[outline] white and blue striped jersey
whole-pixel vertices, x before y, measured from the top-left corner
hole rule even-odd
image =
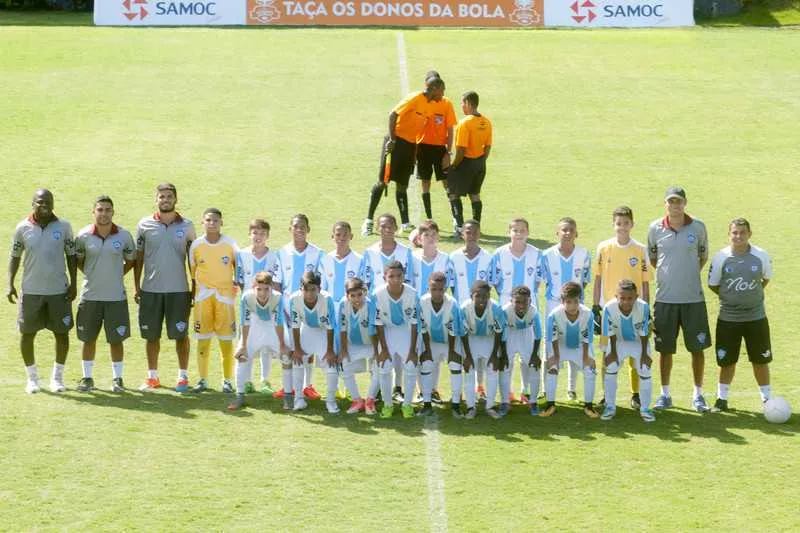
[[[542,277],[545,284],[545,298],[551,302],[560,302],[561,298],[560,292],[563,285],[571,281],[577,282],[583,289],[591,280],[591,257],[589,251],[577,245],[570,256],[566,259],[560,252],[557,244],[542,252]],[[583,290],[580,297],[583,303]]]
[[[514,287],[524,285],[531,290],[532,298],[535,302],[537,297],[539,284],[541,280],[541,251],[533,245],[527,244],[524,252],[521,257],[516,257],[511,251],[511,245],[507,244],[495,250],[492,259],[491,279],[498,293],[501,305],[507,303],[511,300],[511,293]]]
[[[561,349],[576,350],[584,344],[592,346],[594,329],[592,311],[587,307],[580,304],[578,316],[574,322],[568,319],[563,304],[559,304],[547,317],[545,335],[547,352],[551,353],[552,343],[557,341]]]
[[[301,282],[303,275],[307,272],[317,272],[323,253],[318,247],[310,243],[307,244],[306,249],[299,253],[291,242],[279,249],[278,254],[280,279],[276,280],[281,286],[284,294],[290,295],[300,289]]]
[[[349,254],[343,258],[337,258],[335,250],[322,256],[319,267],[319,271],[321,278],[321,289],[329,293],[333,298],[335,302],[340,302],[342,298],[346,295],[345,288],[346,281],[352,278],[358,277],[362,259],[362,256],[351,250]]]
[[[358,311],[354,311],[352,305],[345,297],[339,301],[338,305],[339,309],[339,332],[346,332],[349,345],[372,345],[372,339],[376,334],[375,324],[376,314],[376,307],[373,301],[369,298],[365,299],[364,304]]]
[[[431,274],[435,272],[442,272],[447,280],[449,268],[449,256],[441,251],[437,251],[437,255],[433,260],[429,262],[424,259],[422,250],[415,250],[412,255],[413,259],[413,268],[414,276],[413,285],[417,290],[420,297],[428,293],[428,282]]]
[[[245,292],[242,297],[242,307],[245,313],[241,318],[243,325],[249,325],[254,328],[258,324],[270,324],[274,326],[280,326],[284,325],[283,301],[283,294],[271,288],[271,293],[266,303],[262,305],[258,302],[255,290],[249,290]]]
[[[403,284],[403,292],[398,299],[392,298],[389,293],[388,286],[384,284],[383,286],[377,289],[373,298],[376,308],[376,312],[375,325],[387,327],[410,327],[417,324],[419,313],[419,300],[416,291],[411,285]]]
[[[482,316],[478,316],[475,310],[474,302],[470,299],[461,304],[461,317],[463,321],[463,331],[466,335],[480,337],[494,337],[496,333],[501,333],[502,340],[505,340],[506,327],[505,314],[500,306],[495,301],[490,300],[486,307]]]
[[[460,337],[464,335],[459,304],[454,298],[446,294],[438,312],[434,310],[432,299],[430,294],[426,294],[420,298],[420,327],[421,333],[427,333],[430,337],[430,342],[440,343],[444,344],[448,343],[448,337]]]
[[[502,307],[506,317],[506,323],[509,333],[513,331],[523,332],[529,330],[533,332],[533,339],[537,340],[542,338],[542,327],[540,315],[536,306],[531,303],[522,318],[518,316],[515,310],[513,302],[510,302]]]
[[[396,260],[402,264],[405,270],[405,281],[413,286],[414,278],[412,250],[401,243],[397,243],[394,251],[388,256],[382,253],[381,248],[381,243],[377,242],[365,250],[361,264],[359,277],[363,280],[367,287],[370,295],[374,294],[377,288],[385,284],[384,277],[384,266],[391,261]]]
[[[452,289],[453,297],[460,303],[471,298],[471,288],[474,282],[479,280],[488,282],[490,285],[494,283],[491,276],[492,272],[492,255],[481,249],[475,257],[468,259],[463,249],[458,249],[450,254],[450,270],[448,274],[450,285]]]
[[[302,291],[299,290],[292,293],[289,299],[289,326],[292,328],[300,328],[303,324],[307,327],[324,329],[329,330],[335,330],[337,326],[337,318],[335,314],[333,299],[326,293],[321,291],[314,306],[310,309],[305,304]]]
[[[268,249],[266,254],[260,258],[255,257],[252,250],[252,246],[236,251],[236,263],[235,282],[246,290],[251,288],[256,274],[263,272],[267,272],[273,276],[273,282],[280,283],[279,264],[277,253]]]
[[[635,341],[642,337],[648,337],[650,332],[650,305],[640,298],[636,300],[630,313],[626,316],[620,311],[618,302],[615,297],[607,303],[603,309],[602,326],[602,335],[608,337],[616,336],[620,341]]]

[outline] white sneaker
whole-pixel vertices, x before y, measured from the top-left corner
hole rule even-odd
[[[360,232],[363,237],[367,237],[368,236],[372,233],[374,224],[372,219],[365,219],[363,223],[362,224]]]
[[[38,379],[32,379],[27,382],[25,389],[25,394],[34,394],[40,392],[41,388]]]
[[[52,379],[49,386],[51,392],[55,393],[59,393],[64,392],[67,390],[62,380],[58,379]]]
[[[335,401],[333,402],[327,401],[326,403],[326,407],[329,414],[338,414],[340,411],[340,409]]]
[[[294,402],[293,411],[299,411],[303,410],[307,408],[307,403],[305,399],[301,395],[296,398],[295,398]]]

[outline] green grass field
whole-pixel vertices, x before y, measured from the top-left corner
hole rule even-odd
[[[419,531],[588,531],[791,531],[797,529],[798,418],[781,427],[765,423],[749,365],[742,363],[730,397],[735,413],[701,416],[690,410],[689,355],[677,354],[672,389],[677,406],[647,427],[626,407],[612,423],[586,420],[578,407],[562,403],[555,419],[533,419],[518,405],[505,420],[455,421],[443,410],[435,423],[326,415],[319,403],[300,415],[283,414],[276,401],[253,397],[250,409],[232,416],[224,411],[227,399],[219,393],[181,397],[170,391],[26,396],[13,305],[0,308],[5,334],[0,341],[0,531],[162,530]],[[388,111],[401,95],[396,30],[274,29],[128,29],[14,26],[0,27],[0,183],[6,200],[0,223],[8,243],[15,224],[27,213],[33,189],[45,185],[55,192],[57,213],[78,228],[89,223],[93,197],[106,192],[116,200],[116,221],[130,229],[153,208],[153,185],[166,179],[178,184],[180,209],[195,221],[210,204],[223,209],[227,232],[244,244],[248,218],[265,215],[271,222],[273,248],[288,241],[288,218],[298,210],[311,215],[313,241],[329,249],[330,224],[341,218],[361,223]],[[800,208],[798,125],[800,118],[799,32],[790,30],[700,29],[687,30],[569,31],[403,30],[412,90],[431,67],[441,71],[453,99],[469,88],[481,93],[481,110],[495,122],[495,138],[484,195],[484,246],[493,249],[506,241],[506,221],[517,214],[528,217],[536,244],[552,242],[557,218],[571,214],[579,220],[579,243],[592,249],[611,234],[610,211],[621,202],[632,206],[638,219],[634,237],[644,241],[647,223],[663,214],[662,195],[668,184],[686,186],[690,212],[707,222],[713,252],[726,244],[726,221],[744,215],[754,224],[753,241],[772,253],[776,276],[767,291],[775,357],[772,389],[800,408],[800,372],[794,363],[797,340],[794,313],[800,303],[792,273],[800,268],[791,221]],[[126,344],[126,383],[133,388],[145,375],[144,345],[135,337]],[[48,374],[54,346],[44,333],[36,340],[40,373]],[[161,379],[169,384],[177,372],[173,348],[163,343]],[[111,376],[107,350],[100,346],[95,378],[106,388]],[[67,367],[68,385],[80,378],[79,345],[74,341]],[[709,350],[705,374],[707,399],[715,396],[716,366]],[[435,188],[434,215],[449,226],[445,197]],[[627,405],[627,378],[620,382],[620,405]],[[415,184],[411,212],[422,213]],[[716,296],[708,294],[712,321],[716,319]],[[214,359],[211,378],[215,384],[221,368]],[[355,238],[354,247],[363,249],[371,240]],[[392,196],[379,208],[396,210]]]

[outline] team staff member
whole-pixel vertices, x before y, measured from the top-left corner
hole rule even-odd
[[[39,330],[46,328],[54,333],[56,348],[56,356],[50,386],[51,392],[64,392],[63,371],[69,348],[68,332],[73,324],[71,302],[76,296],[77,264],[72,229],[67,221],[59,218],[53,213],[54,196],[48,189],[40,189],[35,192],[32,202],[32,212],[15,227],[9,264],[9,285],[7,296],[10,303],[16,303],[17,293],[15,286],[15,278],[22,258],[23,267],[22,296],[19,303],[18,326],[21,334],[20,347],[28,378],[25,390],[28,394],[39,392],[40,388],[34,353],[34,339]]]
[[[427,220],[433,220],[430,195],[431,181],[433,176],[447,188],[447,173],[449,169],[453,138],[453,129],[457,121],[452,101],[443,96],[438,102],[431,102],[431,117],[427,122],[423,131],[417,138],[417,148],[416,155],[417,177],[421,182],[422,198]],[[426,75],[426,81],[431,77],[440,78],[438,71],[429,71]]]
[[[77,266],[85,275],[76,319],[78,339],[83,342],[82,356],[83,376],[76,389],[85,393],[94,389],[93,371],[96,349],[96,341],[103,326],[109,344],[112,363],[112,392],[124,392],[124,386],[122,377],[123,363],[123,341],[130,336],[130,323],[128,305],[123,280],[124,275],[134,267],[136,256],[135,244],[131,233],[113,223],[114,205],[110,196],[100,196],[95,201],[93,210],[94,222],[79,231],[76,238]]]
[[[452,213],[456,226],[456,233],[460,234],[463,223],[463,205],[460,196],[469,195],[472,205],[472,218],[480,223],[482,211],[482,203],[480,197],[481,188],[486,172],[486,161],[490,154],[492,142],[492,126],[490,120],[478,112],[479,96],[475,91],[467,91],[462,97],[461,103],[463,113],[467,116],[459,122],[456,131],[456,153],[453,161],[448,183],[448,190]]]
[[[700,273],[708,258],[708,241],[706,228],[703,222],[686,214],[685,209],[687,202],[685,190],[679,187],[670,187],[665,194],[666,216],[650,223],[648,234],[649,261],[656,270],[657,286],[654,311],[655,348],[660,354],[660,366],[662,390],[654,409],[665,409],[673,406],[669,388],[673,355],[676,351],[679,327],[683,330],[685,346],[692,356],[692,367],[694,382],[693,406],[697,412],[707,412],[708,408],[702,392],[704,364],[704,349],[711,346],[707,313]]]
[[[377,182],[372,187],[368,212],[361,229],[362,236],[367,236],[372,232],[374,215],[383,193],[388,184],[384,182],[384,170],[387,154],[391,153],[390,172],[390,181],[396,182],[396,200],[400,213],[403,232],[413,229],[409,223],[407,188],[410,176],[414,168],[417,137],[421,135],[432,112],[431,102],[438,102],[444,97],[445,83],[438,76],[426,79],[424,91],[411,94],[395,106],[389,116],[388,133],[384,139]]]
[[[141,334],[145,340],[148,363],[148,378],[139,390],[147,391],[159,388],[158,367],[162,322],[166,321],[168,338],[175,341],[179,365],[179,376],[175,391],[188,392],[188,363],[189,355],[188,320],[192,302],[187,279],[187,252],[196,235],[194,224],[179,214],[175,209],[177,194],[175,186],[170,183],[163,183],[156,187],[157,212],[140,220],[136,234],[137,257],[134,274],[136,292],[135,299],[139,306],[139,322]]]

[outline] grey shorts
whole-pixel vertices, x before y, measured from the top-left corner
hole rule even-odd
[[[705,302],[700,302],[680,304],[673,303],[655,302],[654,309],[654,326],[655,348],[659,353],[674,354],[677,350],[677,340],[679,329],[683,331],[684,345],[689,352],[699,352],[711,346],[711,339],[706,306]]]
[[[18,313],[18,327],[21,334],[34,334],[43,328],[59,334],[66,333],[73,327],[73,317],[71,303],[66,297],[66,293],[55,295],[37,295],[23,293],[19,300]]]
[[[111,344],[120,343],[130,336],[130,320],[127,300],[117,301],[96,301],[84,300],[79,303],[76,318],[76,327],[78,339],[83,342],[93,342],[98,338],[100,331],[104,327],[107,342]]]
[[[162,323],[166,321],[168,338],[174,340],[180,340],[186,337],[189,332],[188,322],[191,306],[191,296],[190,292],[156,293],[143,291],[140,298],[139,313],[139,324],[141,335],[145,340],[155,340],[160,339],[162,331]]]

